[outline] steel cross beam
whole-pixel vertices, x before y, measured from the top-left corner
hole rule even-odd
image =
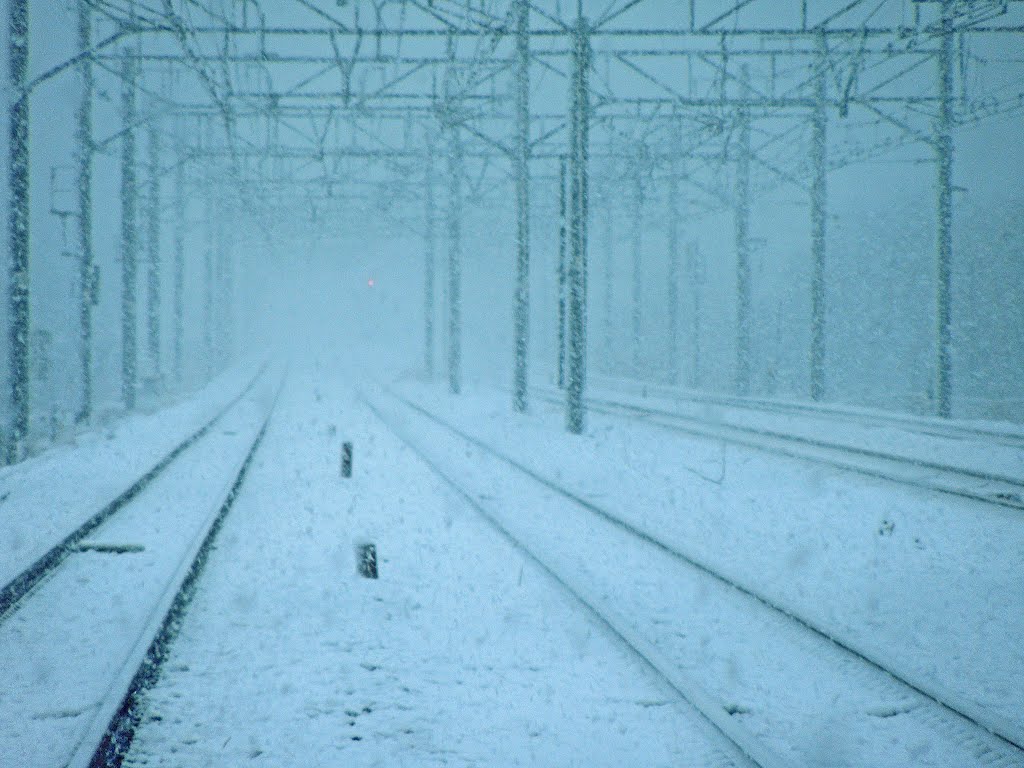
[[[950,296],[953,127],[978,116],[1024,106],[1010,99],[1000,108],[973,109],[966,117],[958,116],[953,95],[953,34],[1015,35],[1024,32],[1022,23],[995,23],[988,13],[963,13],[955,0],[930,0],[939,9],[934,21],[922,21],[917,3],[912,24],[854,23],[850,11],[861,4],[851,2],[840,14],[813,21],[803,0],[799,24],[738,25],[739,14],[755,0],[739,0],[724,13],[698,14],[696,1],[690,3],[689,24],[662,28],[618,26],[619,16],[637,3],[630,3],[587,27],[587,71],[583,72],[589,103],[583,116],[574,108],[569,116],[530,114],[529,91],[517,88],[510,112],[497,109],[506,102],[474,91],[514,65],[520,82],[528,81],[530,65],[539,65],[579,85],[579,26],[547,16],[549,26],[530,27],[526,0],[513,0],[520,13],[501,20],[481,15],[454,24],[441,14],[437,28],[396,26],[379,17],[374,27],[348,26],[318,10],[330,24],[300,26],[235,24],[233,20],[184,28],[167,0],[163,12],[146,9],[150,19],[135,16],[135,2],[128,17],[102,9],[118,28],[94,46],[88,34],[80,35],[81,52],[28,83],[27,78],[27,0],[10,0],[10,23],[13,30],[9,74],[13,94],[11,110],[11,316],[11,424],[5,453],[10,461],[22,454],[28,427],[30,385],[27,338],[29,330],[27,143],[29,94],[34,86],[78,65],[87,84],[94,65],[105,68],[115,61],[126,69],[111,74],[132,81],[131,90],[144,94],[139,63],[182,64],[196,73],[225,124],[232,174],[243,155],[237,144],[248,142],[236,124],[252,115],[335,113],[337,105],[287,106],[291,102],[352,99],[351,91],[310,90],[315,75],[289,90],[233,88],[231,67],[258,67],[269,75],[272,64],[328,65],[321,73],[339,70],[351,77],[353,67],[410,66],[380,92],[356,96],[358,107],[380,117],[400,105],[404,114],[437,117],[437,95],[423,90],[397,92],[394,85],[438,68],[483,71],[458,98],[463,104],[478,101],[492,106],[490,114],[466,112],[459,132],[491,144],[515,161],[519,222],[528,208],[526,176],[531,160],[557,158],[560,153],[535,152],[536,145],[568,134],[569,144],[579,139],[579,120],[590,130],[611,126],[605,120],[659,121],[657,114],[611,113],[610,107],[658,108],[669,105],[691,111],[694,121],[776,117],[790,111],[811,116],[814,137],[826,136],[827,108],[859,107],[918,141],[924,133],[886,110],[893,105],[935,108],[928,144],[934,151],[937,169],[938,250],[936,268],[936,410],[943,415],[951,413]],[[910,67],[864,90],[852,74],[831,99],[817,80],[822,43],[849,46],[850,73],[872,61],[916,57]],[[721,93],[716,97],[683,92],[636,64],[636,60],[681,56],[720,75]],[[594,59],[615,60],[663,95],[620,98],[589,79]],[[92,321],[87,286],[93,286],[91,243],[87,231],[91,201],[86,192],[80,197],[80,323],[87,340]],[[771,62],[772,90],[747,96],[730,94],[726,84],[737,81],[728,64],[747,59]],[[520,407],[525,368],[517,353],[527,330],[523,322],[522,265],[528,263],[523,226],[517,232],[515,405]],[[939,64],[935,95],[884,91],[913,69],[930,61]],[[775,59],[810,60],[812,75],[783,94],[774,94]],[[825,313],[819,303],[813,314],[812,397],[825,393],[822,369]],[[114,57],[101,52],[124,38],[161,40],[170,37],[183,49],[184,55],[129,49]],[[837,161],[813,150],[812,217],[823,222],[826,181],[823,169],[835,167]],[[314,38],[331,48],[331,54],[290,55],[266,49],[269,42]],[[91,353],[86,340],[82,352],[82,405],[78,418],[88,419],[91,399]],[[517,128],[508,144],[485,134],[478,121],[513,121]],[[126,209],[131,185],[128,151],[139,123],[134,117],[119,134],[125,160]],[[79,142],[79,179],[89,180],[91,136],[85,127]],[[443,53],[402,55],[397,47],[405,40],[443,47]],[[490,54],[460,55],[456,42],[491,40]],[[824,227],[815,223],[812,250],[818,276],[824,256]],[[586,161],[600,154],[574,155],[585,175],[574,179],[585,211]],[[531,140],[531,127],[559,117],[564,125]],[[577,67],[563,74],[549,61],[561,57]],[[748,158],[785,178],[752,148]],[[359,54],[361,42],[375,40],[377,56]],[[509,56],[492,53],[503,39],[513,46]],[[86,125],[91,101],[80,106],[80,125]],[[217,43],[218,55],[205,53],[199,43]],[[125,254],[129,256],[132,234],[125,231]],[[351,45],[351,56],[343,55],[339,40]],[[463,157],[485,156],[470,147]],[[176,110],[187,115],[193,107],[181,104]],[[581,239],[585,264],[585,216]],[[608,50],[593,50],[596,40]],[[125,381],[131,359],[126,353]]]

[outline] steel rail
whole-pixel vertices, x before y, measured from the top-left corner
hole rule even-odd
[[[479,439],[459,429],[418,404],[385,387],[384,391],[409,408],[476,447],[512,467],[541,485],[641,540],[678,559],[719,582],[748,596],[805,628],[820,638],[831,643],[938,705],[947,712],[991,734],[1007,745],[1024,754],[1024,731],[1019,724],[1012,723],[972,705],[956,704],[951,700],[957,698],[942,686],[912,673],[897,671],[892,664],[878,658],[873,651],[844,640],[816,622],[781,605],[752,587],[730,577],[696,555],[682,551],[656,534],[643,529],[525,465]]]
[[[843,470],[904,485],[1016,510],[1024,510],[1024,480],[1011,476],[979,471],[931,461],[919,460],[896,454],[735,424],[710,421],[699,417],[651,408],[636,407],[590,396],[587,401],[589,408],[607,415],[632,416],[671,430],[699,437],[721,440],[748,448],[827,465]],[[998,483],[1013,488],[1012,492],[998,491],[991,493],[977,491],[954,484],[903,475],[896,471],[877,468],[815,452],[815,450],[855,456],[865,460],[900,466],[906,470],[927,470],[977,482]],[[546,392],[538,391],[538,396],[552,403],[560,403],[563,398]]]
[[[268,369],[265,363],[238,395],[233,398],[199,429],[189,435],[158,461],[129,487],[73,531],[0,589],[0,623],[6,621],[16,610],[21,601],[62,564],[67,557],[75,551],[75,547],[92,532],[122,509],[167,469],[179,456],[205,436],[213,427],[253,389]]]
[[[752,397],[744,398],[690,390],[662,389],[662,385],[630,381],[625,383],[640,387],[647,391],[647,395],[667,399],[787,414],[803,414],[841,419],[861,423],[871,422],[881,426],[898,426],[909,427],[920,433],[942,435],[961,438],[977,438],[992,439],[1016,444],[1024,449],[1024,430],[1012,431],[965,424],[960,424],[937,418],[892,412],[875,412],[871,410],[830,404],[780,400]],[[602,377],[592,377],[599,382]],[[614,388],[616,379],[611,380]]]
[[[238,496],[256,454],[265,436],[287,378],[287,371],[282,376],[260,428],[232,479],[226,495],[181,562],[169,585],[175,589],[164,594],[143,637],[111,686],[110,695],[97,705],[97,712],[74,753],[66,764],[68,768],[111,768],[122,765],[141,720],[145,693],[158,681],[162,665],[168,658],[171,646],[180,631],[184,615],[191,604],[217,538]]]
[[[622,618],[614,615],[607,607],[599,607],[599,601],[574,584],[534,552],[483,506],[479,500],[419,447],[401,433],[372,402],[361,394],[360,401],[435,474],[449,486],[478,514],[518,551],[537,566],[584,608],[595,620],[607,630],[684,701],[720,736],[741,754],[736,756],[723,754],[729,765],[735,768],[748,762],[760,768],[793,768],[790,764],[761,744],[753,734],[735,720],[704,691],[690,680],[682,678],[671,663],[663,657],[654,644],[647,641]]]

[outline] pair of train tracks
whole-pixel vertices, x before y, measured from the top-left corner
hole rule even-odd
[[[89,535],[131,501],[179,456],[213,429],[234,406],[253,390],[259,380],[265,375],[267,366],[263,366],[249,381],[243,389],[198,429],[188,435],[163,456],[125,490],[50,548],[30,565],[0,588],[0,623],[4,620],[33,589],[59,566]]]
[[[142,695],[157,679],[159,668],[178,629],[221,525],[231,508],[265,434],[284,382],[263,366],[243,390],[197,430],[185,438],[125,490],[8,583],[0,594],[0,653],[9,663],[4,695],[0,697],[0,720],[22,722],[21,730],[0,735],[0,750],[18,765],[120,766],[140,717]]]
[[[590,395],[586,400],[588,408],[600,414],[635,419],[688,436],[714,440],[787,457],[822,464],[848,472],[1009,509],[1024,510],[1024,476],[1003,470],[984,470],[979,467],[916,457],[892,450],[884,450],[852,440],[828,439],[812,434],[754,425],[744,418],[718,412],[700,413],[627,401],[622,398]],[[916,429],[921,433],[957,440],[996,440],[1024,456],[1024,437],[1016,433],[951,424],[937,426],[932,420],[847,413],[842,417],[861,425],[866,423],[879,427]],[[812,412],[817,416],[830,418],[828,409],[796,405],[783,405],[772,411],[770,404],[761,404],[755,410],[783,414]],[[535,387],[533,392],[548,403],[559,403],[562,396],[549,388]],[[729,400],[692,400],[732,408],[741,404]]]
[[[960,744],[974,764],[1002,768],[1024,765],[1024,728],[951,693],[933,682],[904,670],[878,654],[841,639],[824,627],[779,605],[755,586],[738,581],[691,552],[686,552],[655,533],[641,529],[616,512],[583,497],[560,481],[528,466],[391,389],[384,392],[405,411],[399,419],[388,415],[388,406],[364,396],[365,403],[460,496],[523,553],[555,579],[714,727],[746,760],[764,768],[794,764],[794,754],[784,755],[766,746],[763,738],[743,725],[744,708],[716,698],[681,670],[675,659],[670,659],[649,632],[639,631],[633,618],[622,615],[608,598],[608,588],[596,590],[571,573],[558,558],[543,554],[546,544],[536,541],[535,534],[511,517],[510,510],[475,489],[460,473],[466,469],[454,469],[439,455],[441,440],[428,440],[426,446],[402,433],[409,413],[425,426],[457,440],[486,458],[511,470],[511,474],[561,499],[568,506],[646,546],[653,556],[682,564],[725,591],[739,595],[759,611],[795,628],[834,657],[850,679],[865,681],[866,689],[894,691],[886,705],[873,707],[870,716],[882,721],[894,717],[907,717]]]
[[[1024,450],[1024,430],[976,422],[967,422],[870,408],[794,400],[731,396],[656,384],[604,377],[594,377],[593,381],[606,393],[616,393],[620,396],[638,396],[645,400],[654,399],[677,404],[716,408],[733,408],[747,412],[759,412],[778,415],[819,417],[834,421],[885,428],[896,427],[924,434],[962,440],[980,439],[997,442]]]

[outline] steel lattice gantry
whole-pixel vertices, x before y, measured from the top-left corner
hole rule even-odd
[[[28,0],[10,0],[10,212],[9,462],[23,456],[29,425],[29,102],[33,88],[46,79],[78,75],[82,87],[77,119],[78,253],[80,296],[80,422],[90,421],[93,396],[92,326],[95,285],[91,187],[93,155],[101,148],[121,143],[122,398],[131,409],[139,385],[135,277],[140,258],[147,268],[145,368],[150,378],[180,384],[183,357],[184,202],[196,188],[236,211],[270,205],[267,191],[275,173],[293,189],[323,190],[339,157],[355,158],[417,176],[424,241],[424,367],[434,368],[437,179],[446,176],[448,386],[458,392],[461,376],[460,259],[462,184],[468,162],[508,161],[494,184],[511,183],[514,230],[512,404],[527,409],[530,351],[531,192],[542,178],[564,190],[564,257],[560,271],[559,359],[565,373],[567,429],[583,431],[587,362],[588,248],[593,170],[634,157],[633,203],[640,212],[647,196],[641,171],[668,188],[671,380],[680,378],[678,303],[680,190],[735,215],[736,289],[735,392],[745,395],[751,387],[750,216],[753,172],[808,193],[811,227],[809,398],[828,398],[825,286],[829,170],[889,152],[894,143],[917,143],[932,152],[936,170],[935,412],[951,414],[951,293],[953,129],[1021,106],[1020,95],[971,102],[958,52],[966,35],[1021,35],[1016,4],[946,0],[906,3],[779,3],[690,1],[662,26],[636,25],[644,0],[610,2],[597,17],[581,1],[567,17],[542,2],[352,4],[344,9],[302,0],[269,6],[248,0],[211,3],[78,2],[78,55],[28,81]],[[232,324],[230,232],[215,232],[204,256],[206,346],[210,352]],[[161,178],[172,179],[173,283],[170,365],[160,359]],[[107,138],[93,136],[92,116],[97,75],[119,81],[122,128]],[[853,112],[891,130],[876,146],[838,146],[829,115]],[[350,138],[374,121],[386,130],[357,147]],[[636,224],[634,280],[643,276],[641,226]],[[634,337],[640,336],[642,301],[633,288]],[[807,143],[787,141],[794,124],[810,126]],[[796,163],[781,148],[806,147],[806,163]],[[293,160],[313,165],[320,175],[286,169]],[[145,168],[138,168],[138,138],[149,148]],[[226,364],[230,343],[210,358]],[[775,134],[755,141],[752,125]],[[147,227],[137,226],[140,193]]]

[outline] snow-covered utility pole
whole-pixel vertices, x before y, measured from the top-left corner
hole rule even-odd
[[[450,104],[447,127],[448,139],[448,175],[449,187],[447,220],[448,236],[448,379],[450,392],[457,395],[461,390],[461,237],[463,153],[459,127],[454,121]]]
[[[936,280],[936,319],[935,408],[939,417],[951,416],[951,277],[952,239],[953,87],[954,43],[953,28],[954,0],[941,0],[940,45],[938,60],[938,112],[934,129],[934,144],[937,168],[937,249]]]
[[[690,388],[698,388],[700,384],[700,376],[702,361],[701,336],[702,328],[703,296],[703,286],[705,278],[705,270],[702,256],[699,251],[696,243],[692,242],[688,244],[687,268],[692,290],[692,357],[689,384]]]
[[[735,233],[737,261],[737,327],[735,387],[739,395],[749,395],[751,372],[751,326],[752,322],[750,249],[749,242],[751,144],[751,122],[749,106],[744,102],[750,98],[749,69],[745,64],[741,69],[742,98],[738,113],[738,148],[736,172]]]
[[[77,164],[77,186],[78,206],[77,227],[79,251],[79,343],[81,378],[80,407],[75,419],[78,424],[87,424],[92,416],[92,310],[96,297],[97,286],[94,271],[92,240],[92,192],[93,128],[92,121],[94,79],[91,55],[85,55],[79,65],[81,90],[77,116],[75,157]],[[78,43],[81,51],[88,52],[92,46],[92,17],[89,0],[78,0]]]
[[[812,400],[821,401],[825,394],[825,338],[826,308],[825,285],[827,194],[827,114],[826,110],[827,86],[827,36],[823,30],[817,37],[819,57],[816,63],[813,82],[814,98],[810,154],[812,166],[811,205],[811,235],[812,257],[811,302],[810,392]]]
[[[225,262],[226,333],[225,344],[227,353],[226,364],[232,364],[236,359],[238,314],[237,289],[236,247],[238,233],[234,227],[238,214],[237,210],[231,212],[231,225],[229,229],[228,238],[225,242]],[[232,201],[236,206],[238,201]]]
[[[30,385],[29,347],[29,101],[27,82],[29,44],[28,31],[28,0],[8,0],[9,16],[9,207],[9,228],[10,266],[9,283],[10,329],[9,368],[11,399],[9,433],[6,449],[6,461],[10,464],[21,460],[25,454],[25,443],[28,433]]]
[[[172,316],[173,320],[172,335],[172,355],[173,375],[176,388],[180,389],[183,379],[184,311],[184,234],[186,225],[185,216],[185,198],[184,194],[186,161],[179,144],[179,148],[174,176],[173,205],[174,224],[173,243],[173,271]],[[179,135],[176,129],[176,137]]]
[[[584,394],[586,381],[586,300],[589,136],[589,72],[591,56],[589,23],[582,13],[582,2],[579,2],[576,26],[573,34],[570,103],[570,155],[569,236],[570,250],[567,273],[568,285],[568,327],[566,425],[570,433],[581,434],[585,426]]]
[[[527,390],[529,339],[529,311],[530,213],[529,196],[530,174],[530,93],[529,0],[515,0],[514,11],[516,25],[515,118],[514,163],[517,225],[516,230],[516,272],[513,339],[514,343],[513,408],[522,413],[527,407]]]
[[[679,215],[679,172],[678,153],[681,146],[681,127],[678,119],[673,119],[671,129],[672,145],[669,152],[668,171],[667,209],[668,284],[667,288],[669,347],[668,372],[671,385],[678,385],[679,375]]]
[[[558,318],[557,341],[558,348],[557,373],[559,387],[564,389],[566,376],[567,283],[568,218],[568,177],[567,159],[564,155],[559,158],[559,231],[557,277],[557,308]]]
[[[643,290],[643,219],[645,196],[643,174],[646,157],[643,145],[638,147],[633,163],[632,172],[633,191],[632,198],[632,282],[631,329],[632,364],[634,375],[640,375],[643,341],[642,318]]]
[[[434,373],[434,335],[435,295],[435,231],[434,227],[435,213],[434,182],[435,154],[435,142],[428,127],[426,141],[424,193],[424,348],[424,368],[426,377],[432,380]]]
[[[150,377],[155,389],[160,391],[162,374],[161,367],[161,281],[160,226],[161,212],[160,189],[160,159],[161,153],[160,128],[157,118],[153,117],[148,122],[148,159],[147,230],[147,347]]]
[[[614,258],[614,211],[613,184],[610,180],[605,182],[603,195],[604,209],[602,217],[604,226],[603,239],[604,243],[603,260],[603,355],[605,370],[612,370],[612,334],[614,293],[613,280]]]
[[[122,367],[121,386],[123,403],[126,409],[133,410],[136,403],[137,383],[137,194],[135,129],[136,115],[136,65],[130,48],[122,48],[121,76],[122,82],[121,115],[124,128],[121,138],[122,155],[121,160],[121,242],[122,276],[121,326],[122,340]]]
[[[218,338],[219,342],[219,362],[221,370],[226,369],[234,359],[235,331],[235,309],[234,233],[229,225],[234,219],[233,205],[235,201],[229,197],[218,197],[218,278],[219,298],[218,302],[219,316]]]
[[[214,346],[214,258],[215,237],[212,206],[213,202],[212,185],[208,179],[204,185],[205,199],[203,208],[205,213],[205,245],[203,253],[203,343],[205,359],[206,379],[212,379],[215,371]]]
[[[221,190],[215,197],[214,212],[214,249],[213,253],[214,337],[215,370],[218,374],[224,370],[228,356],[229,342],[229,315],[227,281],[227,244],[225,230],[225,221],[227,214],[224,196],[225,191]]]

